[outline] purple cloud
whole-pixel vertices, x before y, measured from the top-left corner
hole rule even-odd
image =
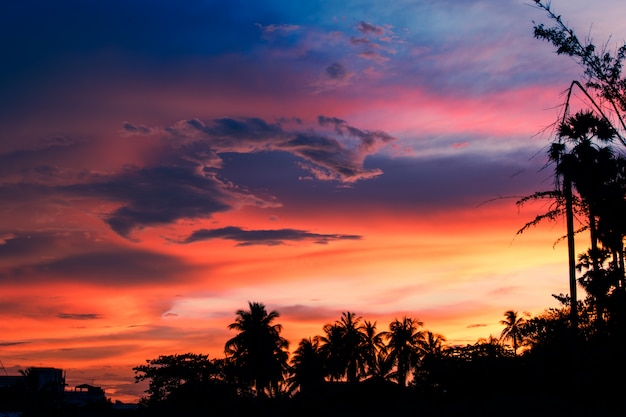
[[[233,226],[216,229],[203,229],[195,231],[187,238],[179,242],[184,244],[213,239],[225,239],[237,241],[239,246],[264,245],[273,246],[285,244],[288,241],[311,241],[318,244],[326,244],[331,241],[340,240],[359,240],[362,236],[354,235],[330,234],[324,234],[312,233],[307,231],[294,229],[260,230],[246,230]]]
[[[317,180],[333,180],[342,183],[351,183],[383,174],[381,170],[364,168],[363,163],[365,158],[396,138],[384,132],[358,129],[339,119],[325,116],[318,116],[318,124],[323,127],[329,126],[334,128],[334,132],[317,132],[309,130],[288,130],[278,123],[270,123],[258,118],[235,119],[231,118],[216,119],[207,124],[198,120],[185,121],[166,129],[167,134],[180,140],[201,142],[218,155],[229,152],[242,153],[252,153],[266,151],[281,151],[291,153],[303,159],[307,166],[312,166],[311,171]],[[356,147],[350,146],[354,140],[358,141]]]
[[[129,167],[122,172],[112,176],[103,178],[94,178],[94,182],[64,187],[64,191],[77,194],[94,196],[120,202],[122,206],[105,216],[105,222],[119,235],[129,237],[131,232],[148,226],[163,225],[182,219],[210,218],[214,213],[227,211],[241,205],[252,204],[262,207],[270,206],[274,203],[257,198],[251,194],[237,189],[237,187],[220,180],[214,174],[202,170],[192,162],[179,166],[157,166],[141,168]],[[185,148],[179,152],[186,152]]]
[[[171,225],[181,220],[209,219],[215,214],[249,206],[262,208],[305,207],[328,198],[329,193],[333,194],[333,204],[366,204],[370,207],[375,202],[393,201],[396,208],[414,209],[421,207],[429,210],[441,206],[475,205],[501,194],[525,195],[536,183],[541,161],[511,164],[507,161],[526,161],[530,155],[508,155],[501,161],[488,156],[462,154],[431,160],[405,157],[390,158],[376,152],[395,138],[383,132],[356,128],[339,117],[319,116],[317,131],[290,120],[270,122],[257,118],[222,118],[207,122],[194,119],[180,122],[165,130],[152,128],[151,135],[166,132],[152,150],[150,163],[143,167],[129,166],[119,172],[63,176],[64,184],[74,177],[73,185],[56,186],[25,182],[0,186],[0,196],[5,205],[19,203],[26,207],[42,207],[42,200],[52,205],[50,210],[63,210],[71,204],[71,197],[100,199],[118,206],[106,212],[97,213],[113,231],[127,238],[143,228]],[[46,247],[51,247],[60,239],[71,242],[77,256],[86,250],[100,252],[91,241],[95,236],[80,237],[78,233],[31,233],[27,236],[6,226],[0,233],[0,258],[14,263],[27,254],[47,255]],[[337,193],[337,186],[352,186],[350,192]],[[525,168],[527,175],[510,177]],[[377,181],[361,181],[376,177]]]
[[[368,39],[360,37],[361,38],[351,37],[350,39],[350,43],[353,45],[362,45],[369,46],[372,42]]]
[[[383,174],[379,168],[364,166],[365,158],[395,139],[385,132],[359,129],[338,118],[319,116],[317,129],[308,128],[300,122],[289,119],[273,122],[258,118],[219,118],[206,122],[196,119],[186,120],[164,129],[136,126],[128,121],[123,124],[125,134],[143,136],[150,149],[149,158],[118,170],[94,171],[62,164],[70,157],[78,159],[80,145],[72,141],[55,141],[46,145],[45,152],[37,150],[19,151],[4,155],[7,161],[17,157],[20,163],[5,164],[6,178],[13,178],[0,186],[0,196],[5,201],[26,203],[34,198],[39,202],[38,207],[51,213],[71,207],[71,200],[77,197],[99,199],[114,205],[113,209],[100,214],[104,222],[120,236],[131,239],[134,232],[150,227],[169,225],[181,220],[209,219],[215,214],[249,206],[261,208],[279,207],[280,203],[265,191],[262,197],[238,183],[221,176],[224,155],[284,152],[294,156],[299,160],[292,165],[294,178],[302,177],[297,168],[307,171],[312,179],[347,185]],[[336,67],[334,76],[341,76],[341,69]]]
[[[265,25],[258,23],[254,23],[264,34],[268,34],[278,32],[291,32],[300,29],[300,26],[292,24],[273,24]]]
[[[382,36],[385,32],[384,28],[380,26],[374,25],[364,21],[360,21],[357,25],[356,29],[360,32],[365,34],[378,36]]]
[[[147,134],[150,133],[150,129],[144,126],[137,126],[133,124],[126,122],[124,122],[122,126],[125,131],[132,134],[137,133]]]
[[[342,80],[346,78],[347,72],[345,68],[341,63],[335,62],[327,67],[326,70],[326,74],[327,74],[329,78],[334,79]]]

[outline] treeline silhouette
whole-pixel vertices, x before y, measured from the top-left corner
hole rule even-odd
[[[338,320],[322,327],[322,334],[302,339],[290,357],[288,342],[281,335],[282,327],[277,321],[280,313],[267,310],[263,303],[249,302],[249,309],[237,311],[235,320],[229,327],[238,333],[226,342],[224,358],[211,358],[207,355],[191,353],[161,356],[134,368],[136,381],[149,380],[149,387],[137,413],[146,415],[283,416],[366,416],[409,413],[423,416],[558,415],[581,416],[626,415],[624,372],[626,368],[624,355],[625,327],[610,316],[605,317],[601,328],[597,325],[596,308],[585,301],[579,303],[579,322],[576,331],[569,324],[568,297],[557,296],[564,306],[547,310],[534,317],[510,311],[505,312],[501,337],[489,337],[464,346],[448,345],[444,337],[425,329],[417,319],[409,317],[393,320],[385,330],[379,331],[376,322],[367,321],[351,312],[344,312]]]

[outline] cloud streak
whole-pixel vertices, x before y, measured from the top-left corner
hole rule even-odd
[[[260,230],[246,230],[233,226],[217,229],[203,229],[195,231],[188,237],[178,243],[184,244],[213,239],[225,239],[237,241],[239,246],[263,245],[272,246],[282,245],[288,242],[295,242],[310,241],[317,244],[326,244],[332,241],[343,240],[358,240],[363,237],[356,235],[324,234],[312,233],[307,231],[294,229]]]
[[[60,313],[56,316],[61,319],[73,320],[77,320],[81,321],[86,320],[97,320],[102,318],[103,317],[99,314],[91,313]]]

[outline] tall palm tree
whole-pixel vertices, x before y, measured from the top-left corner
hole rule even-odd
[[[306,392],[316,385],[324,381],[325,376],[324,359],[321,352],[318,339],[307,338],[303,338],[300,342],[291,360],[290,376],[287,380],[290,392],[298,390],[302,392]]]
[[[344,312],[338,323],[343,332],[344,353],[346,362],[346,380],[349,382],[357,382],[361,376],[365,374],[367,352],[365,346],[365,336],[361,322],[362,318],[350,312]]]
[[[511,310],[504,312],[505,319],[499,322],[506,327],[502,331],[500,339],[503,341],[510,340],[513,348],[514,355],[517,355],[517,351],[520,345],[523,341],[522,326],[526,321],[524,317],[518,317],[518,312]]]
[[[331,381],[340,381],[345,375],[345,365],[343,347],[343,330],[338,324],[334,323],[335,324],[327,324],[323,326],[324,336],[316,336],[316,341],[318,341],[320,345],[320,351],[324,359],[324,367],[327,375]]]
[[[412,367],[416,365],[420,357],[420,347],[425,340],[423,331],[418,329],[424,324],[416,319],[410,318],[405,316],[402,321],[395,319],[389,326],[389,331],[384,333],[388,341],[388,346],[391,357],[394,359],[396,366],[396,379],[401,386],[406,386],[407,378]]]
[[[367,355],[365,345],[365,334],[361,325],[362,318],[351,312],[343,312],[341,318],[333,324],[326,324],[323,328],[325,336],[320,336],[319,340],[322,344],[321,349],[325,357],[328,369],[328,373],[331,379],[338,380],[344,378],[349,382],[357,382],[365,373]]]
[[[287,362],[288,358],[288,341],[279,335],[283,327],[279,324],[273,324],[274,320],[279,317],[279,313],[275,311],[267,312],[263,303],[249,302],[249,310],[238,310],[236,320],[227,327],[231,330],[238,330],[238,334],[225,343],[225,355],[234,362],[240,381],[259,397],[267,393],[276,394],[288,368]]]
[[[365,320],[361,328],[364,335],[363,340],[363,351],[365,355],[365,362],[367,366],[367,374],[372,375],[372,370],[377,366],[377,362],[380,358],[379,353],[385,349],[383,334],[377,331],[376,322],[372,322]]]
[[[622,221],[615,222],[616,207],[624,208],[624,182],[620,175],[620,158],[614,157],[611,145],[617,133],[608,120],[604,117],[598,117],[590,111],[576,113],[573,117],[564,118],[558,127],[558,139],[551,144],[548,153],[549,161],[555,165],[555,190],[537,193],[519,200],[517,204],[522,204],[529,200],[548,198],[554,199],[556,203],[547,213],[537,216],[533,221],[526,224],[518,233],[544,219],[554,219],[564,214],[566,218],[569,266],[570,295],[571,299],[570,310],[572,327],[577,328],[576,259],[574,244],[574,233],[588,229],[592,246],[588,253],[592,272],[586,276],[601,279],[606,275],[600,272],[602,251],[598,244],[600,240],[606,246],[614,245],[614,257],[620,256],[623,264],[623,240],[626,235],[626,223]],[[579,214],[579,219],[586,219],[581,229],[574,230],[574,214]]]
[[[607,119],[597,117],[591,111],[579,112],[563,121],[559,126],[558,132],[560,140],[556,149],[560,152],[554,153],[554,159],[557,164],[557,175],[562,175],[564,182],[567,178],[578,193],[582,212],[587,218],[586,227],[589,231],[591,248],[581,258],[578,268],[587,268],[588,272],[582,278],[581,283],[595,301],[597,323],[602,328],[605,300],[612,285],[618,285],[609,281],[617,274],[608,273],[604,265],[608,252],[614,255],[614,271],[618,271],[621,257],[623,261],[623,241],[625,233],[622,221],[615,221],[623,216],[614,217],[615,209],[624,207],[624,189],[619,167],[621,158],[616,157],[610,144],[616,136],[616,132]]]

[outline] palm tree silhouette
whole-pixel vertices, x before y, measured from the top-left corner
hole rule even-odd
[[[270,395],[278,393],[280,384],[283,380],[283,376],[288,368],[287,362],[288,358],[288,341],[279,335],[283,327],[279,324],[273,324],[274,320],[279,317],[279,313],[275,311],[267,312],[263,303],[249,302],[249,310],[238,310],[236,320],[227,327],[231,330],[238,330],[238,334],[225,343],[225,355],[234,362],[240,381],[258,396],[264,396],[268,391]]]
[[[423,357],[431,357],[438,358],[442,356],[445,348],[445,344],[446,340],[444,336],[434,333],[430,331],[425,331],[423,340],[418,343],[418,348],[421,350]]]
[[[365,362],[367,366],[367,374],[371,376],[375,373],[374,369],[379,365],[380,353],[386,349],[383,336],[383,333],[377,332],[376,322],[371,322],[366,320],[361,327],[361,329],[364,335],[363,339],[363,349],[365,356]]]
[[[581,112],[564,119],[558,126],[558,139],[551,144],[548,153],[549,162],[555,165],[555,189],[551,191],[537,192],[518,201],[520,205],[530,200],[545,198],[553,199],[555,203],[547,213],[538,216],[517,232],[519,233],[545,219],[554,219],[562,215],[566,217],[569,266],[570,296],[570,311],[572,327],[577,328],[576,259],[574,244],[574,234],[586,230],[590,232],[591,248],[586,254],[590,271],[586,276],[587,280],[602,280],[607,276],[601,271],[603,252],[598,243],[601,241],[606,248],[610,248],[614,255],[614,269],[621,272],[619,279],[624,283],[623,252],[623,240],[626,235],[626,224],[621,214],[626,206],[624,199],[626,179],[622,168],[626,163],[620,156],[616,158],[610,145],[618,134],[607,119],[598,117],[590,111]],[[577,215],[583,225],[578,229],[574,230],[574,219]],[[603,288],[603,284],[590,289]]]
[[[368,377],[372,379],[388,381],[395,379],[396,373],[394,369],[395,363],[394,357],[390,354],[389,350],[385,345],[383,347],[377,350],[373,363],[368,369]]]
[[[412,367],[416,365],[420,358],[420,348],[425,340],[423,331],[419,330],[423,323],[413,318],[409,318],[405,316],[401,322],[397,319],[390,323],[388,332],[384,332],[388,342],[388,346],[390,354],[396,365],[396,379],[401,386],[406,386],[407,378]]]
[[[367,349],[365,343],[365,335],[363,328],[360,324],[362,318],[351,312],[343,312],[341,318],[333,324],[326,324],[323,328],[325,336],[320,336],[318,340],[322,343],[321,350],[324,354],[329,375],[332,380],[339,380],[345,377],[348,382],[357,382],[361,376],[365,374],[367,358]]]
[[[511,310],[504,312],[505,320],[500,320],[500,324],[504,325],[505,327],[502,331],[500,339],[503,341],[510,340],[513,348],[514,355],[517,355],[517,351],[520,345],[523,341],[522,326],[526,321],[524,317],[518,317],[518,312]],[[524,315],[528,315],[527,313]]]
[[[290,393],[299,390],[302,392],[307,392],[313,387],[320,384],[324,381],[326,373],[324,366],[324,359],[321,352],[318,339],[307,338],[303,338],[295,351],[291,360],[290,376],[287,381]]]
[[[615,157],[611,144],[616,136],[616,132],[607,119],[597,117],[591,111],[579,112],[563,121],[558,127],[559,142],[552,145],[551,159],[557,164],[557,175],[569,180],[578,193],[580,212],[586,217],[591,247],[586,253],[580,256],[579,271],[583,268],[588,270],[580,281],[595,302],[597,324],[602,327],[604,306],[611,287],[618,285],[618,281],[623,279],[623,243],[625,232],[621,215],[615,216],[616,210],[624,208],[624,178],[620,167],[622,158]],[[613,271],[608,272],[604,265],[609,253],[614,254]]]

